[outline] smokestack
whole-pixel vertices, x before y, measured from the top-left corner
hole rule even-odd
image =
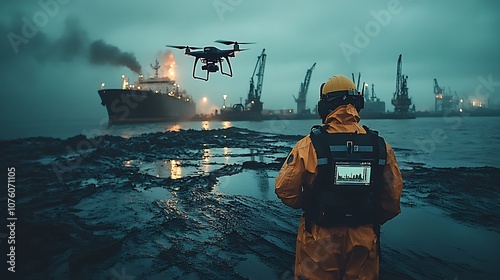
[[[134,54],[127,52],[122,52],[118,47],[111,45],[107,44],[102,40],[97,40],[90,44],[90,62],[94,64],[102,65],[107,64],[118,66],[125,66],[136,73],[141,75],[141,67],[136,59]]]

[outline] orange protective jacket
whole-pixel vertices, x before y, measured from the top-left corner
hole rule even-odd
[[[376,245],[378,239],[371,224],[357,227],[347,227],[343,226],[328,228],[319,227],[312,222],[311,233],[305,231],[305,220],[303,215],[299,226],[296,243],[295,279],[377,279],[379,270],[379,253]],[[315,177],[318,173],[316,152],[309,135],[297,142],[285,161],[275,181],[275,192],[285,205],[295,208],[302,208],[304,201],[303,189],[312,188]],[[387,161],[384,169],[382,190],[379,199],[380,213],[379,220],[381,224],[393,218],[400,213],[400,198],[403,186],[402,177],[392,148],[386,142],[387,154]],[[351,104],[338,107],[326,117],[327,133],[353,133],[366,134],[365,129],[358,123],[360,119],[358,112]]]

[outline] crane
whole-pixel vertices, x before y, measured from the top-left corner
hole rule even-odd
[[[365,101],[368,102],[379,102],[380,100],[378,97],[377,99],[374,88],[374,84],[371,85],[371,97],[370,95],[369,86],[370,85],[366,84],[366,88],[364,96],[365,96]]]
[[[439,86],[437,79],[435,77],[434,82],[434,92],[436,95],[436,99],[437,97],[438,94],[442,94],[443,93],[443,89]]]
[[[435,77],[434,81],[434,85],[435,103],[435,111],[439,111],[441,106],[441,110],[442,108],[443,90],[439,85],[437,80]]]
[[[400,54],[398,59],[397,66],[396,89],[394,93],[393,98],[391,101],[392,105],[394,105],[394,110],[396,114],[408,115],[409,111],[409,107],[412,103],[408,95],[407,78],[409,77],[402,74],[402,54]]]
[[[264,72],[265,68],[266,58],[265,49],[263,49],[261,54],[258,58],[250,81],[250,86],[248,96],[245,102],[245,108],[250,111],[256,113],[262,113],[263,104],[260,100],[262,91]],[[255,85],[254,77],[257,76],[257,82]]]
[[[452,112],[457,110],[458,102],[459,98],[455,91],[455,97],[452,93],[450,86],[449,89],[449,94],[446,93],[445,88],[446,87],[440,87],[438,83],[437,79],[434,79],[434,83],[435,105],[435,110],[436,112],[440,111],[443,112],[448,111],[452,111]]]
[[[315,62],[310,69],[307,70],[306,75],[304,79],[304,82],[302,82],[299,89],[298,98],[295,98],[295,96],[293,96],[297,105],[297,114],[306,114],[311,113],[306,110],[306,98],[309,85],[312,73],[313,70],[316,64]]]

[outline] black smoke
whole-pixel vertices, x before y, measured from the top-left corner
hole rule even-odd
[[[54,51],[57,56],[64,61],[70,61],[75,58],[83,55],[85,56],[87,52],[87,48],[90,40],[89,39],[86,31],[81,28],[79,23],[77,19],[73,18],[67,18],[65,21],[65,28],[64,32],[60,38],[55,41]]]
[[[106,43],[102,40],[96,40],[90,44],[90,62],[94,64],[107,64],[119,66],[125,66],[138,74],[141,74],[141,66],[137,61],[134,54],[127,52],[123,52],[117,47]]]
[[[88,36],[87,32],[81,27],[79,22],[76,18],[68,17],[65,21],[64,26],[64,30],[61,35],[55,38],[51,38],[40,30],[36,29],[35,35],[30,38],[25,37],[22,31],[27,23],[20,20],[6,25],[0,23],[0,30],[2,34],[8,34],[7,39],[0,44],[0,58],[3,62],[17,60],[31,56],[41,63],[49,61],[63,61],[68,62],[80,58],[87,60],[90,64],[97,65],[105,65],[124,66],[139,74],[141,73],[141,67],[134,54],[130,52],[124,52],[118,47],[105,42],[101,39],[95,40],[91,40]]]

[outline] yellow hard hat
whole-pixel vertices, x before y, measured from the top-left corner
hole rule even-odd
[[[343,75],[335,75],[322,84],[320,88],[320,99],[318,102],[318,112],[325,123],[327,115],[339,106],[344,105],[351,104],[359,111],[364,108],[364,98],[361,93],[358,92],[355,83],[350,79]]]
[[[321,87],[320,96],[322,98],[324,98],[324,94],[325,95],[336,92],[343,92],[347,91],[349,93],[346,95],[358,95],[357,89],[356,86],[352,80],[347,77],[343,75],[335,75],[327,80]]]

